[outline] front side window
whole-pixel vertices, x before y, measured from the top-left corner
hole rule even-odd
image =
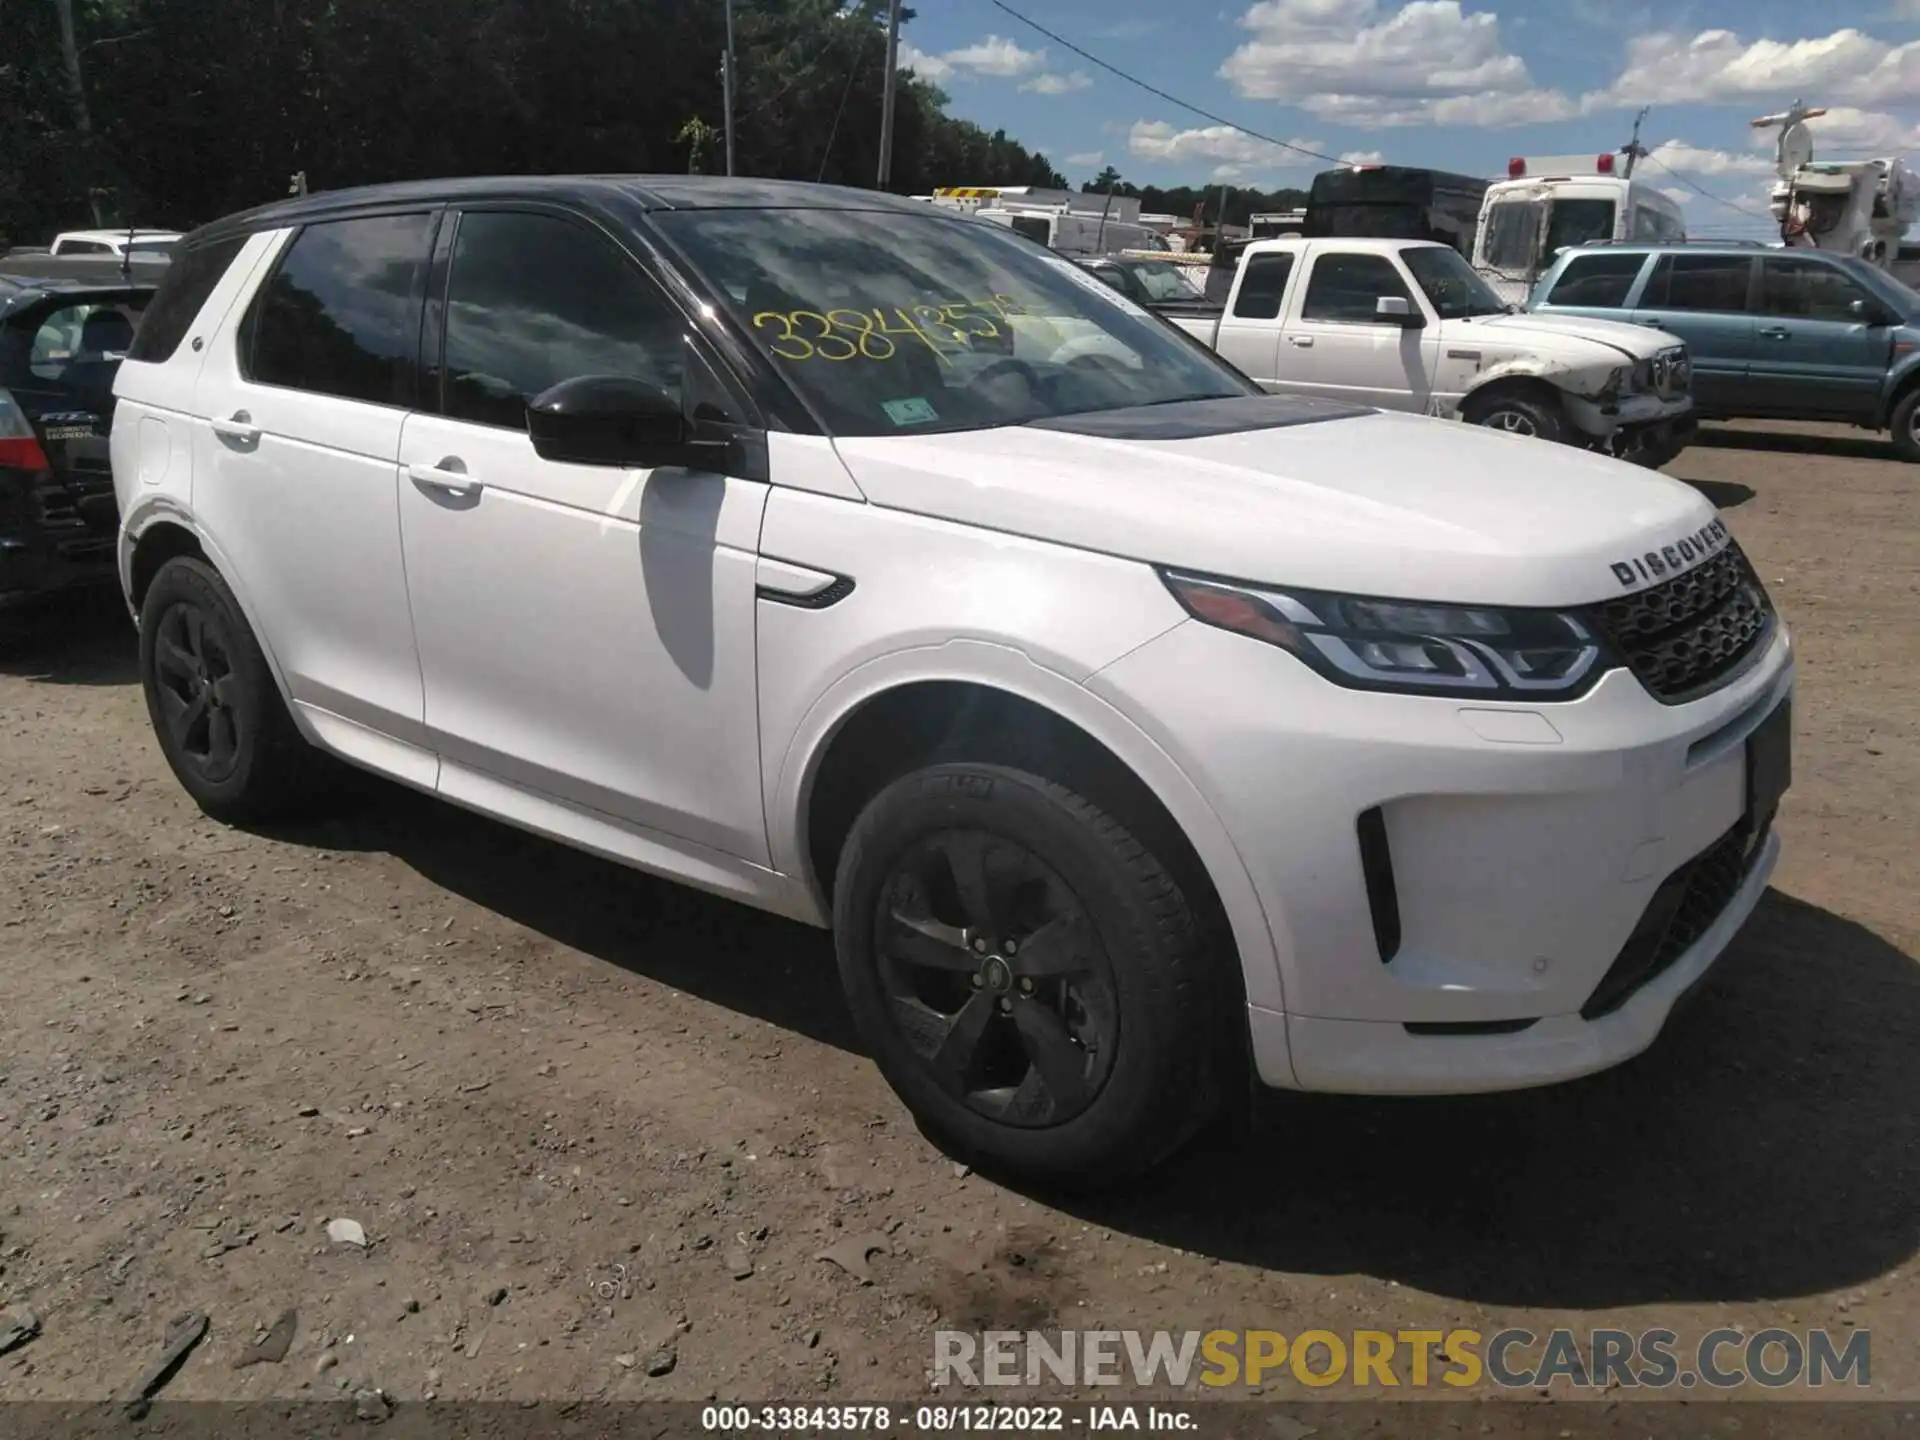
[[[1761,312],[1770,316],[1859,324],[1862,318],[1852,313],[1850,306],[1869,297],[1839,268],[1821,261],[1796,257],[1768,258],[1762,261]]]
[[[468,212],[461,217],[453,246],[445,329],[445,411],[450,418],[509,428],[525,428],[527,404],[557,382],[589,375],[616,375],[645,381],[677,401],[682,391],[684,323],[676,310],[603,234],[556,216],[519,212]]]
[[[979,429],[1134,406],[1261,393],[1257,388],[1074,262],[1031,245],[1001,228],[930,214],[799,208],[782,210],[718,209],[662,212],[653,222],[829,432],[850,437]]]
[[[1179,267],[1168,262],[1140,261],[1125,266],[1137,283],[1139,294],[1149,302],[1188,301],[1198,298],[1196,292]]]
[[[246,348],[251,356],[248,377],[259,383],[381,405],[406,406],[413,403],[423,275],[431,242],[432,215],[420,213],[326,222],[306,226],[296,236],[248,315]]]
[[[1744,313],[1748,307],[1748,293],[1752,262],[1745,256],[1667,255],[1659,259],[1641,303],[1643,308],[1732,313]]]
[[[1435,247],[1415,247],[1403,252],[1401,258],[1441,320],[1470,319],[1509,313],[1510,308],[1455,249]]]
[[[1236,317],[1260,320],[1271,320],[1279,316],[1285,291],[1294,266],[1295,256],[1290,252],[1257,254],[1248,258],[1233,312]]]
[[[1553,285],[1547,299],[1549,304],[1595,308],[1622,308],[1646,260],[1642,253],[1594,253],[1571,258]]]
[[[59,246],[57,253],[61,255],[110,255],[114,253],[111,245],[102,242],[87,240],[69,240]]]
[[[1360,253],[1336,253],[1319,255],[1313,265],[1301,311],[1303,320],[1378,324],[1377,301],[1384,297],[1399,297],[1413,304],[1413,299],[1398,271],[1385,256]]]

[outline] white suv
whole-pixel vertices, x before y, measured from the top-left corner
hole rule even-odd
[[[587,178],[447,181],[305,196],[217,223],[184,242],[119,374],[112,444],[123,582],[141,631],[141,676],[164,755],[204,811],[243,824],[314,801],[322,757],[337,757],[517,825],[834,931],[847,999],[877,1062],[928,1131],[962,1157],[1045,1180],[1105,1181],[1165,1157],[1254,1074],[1275,1088],[1386,1093],[1487,1090],[1550,1082],[1603,1068],[1643,1050],[1756,905],[1778,853],[1771,820],[1789,777],[1788,633],[1711,505],[1686,486],[1594,454],[1311,398],[1273,396],[1073,265],[1009,233],[885,195],[766,182]]]

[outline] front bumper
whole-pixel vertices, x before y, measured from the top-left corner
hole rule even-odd
[[[1652,1042],[1677,997],[1706,971],[1759,900],[1779,850],[1772,834],[1760,835],[1679,953],[1623,996],[1600,991],[1665,881],[1737,831],[1748,811],[1746,741],[1793,689],[1792,645],[1782,624],[1746,671],[1714,693],[1683,705],[1661,705],[1627,671],[1612,672],[1579,702],[1532,707],[1365,693],[1333,686],[1281,651],[1190,621],[1091,678],[1089,687],[1142,722],[1206,795],[1234,839],[1275,942],[1276,974],[1246,974],[1255,1064],[1266,1083],[1289,1088],[1371,1093],[1471,1092],[1541,1084],[1585,1074],[1628,1058]],[[1360,818],[1373,811],[1384,838],[1397,939],[1382,936],[1380,867],[1364,862]]]
[[[117,576],[114,536],[93,534],[73,535],[28,531],[0,534],[0,607],[23,603],[43,595],[74,588],[111,585]]]
[[[1689,393],[1667,398],[1654,393],[1642,392],[1625,395],[1607,402],[1600,402],[1563,389],[1561,393],[1566,414],[1574,429],[1592,444],[1611,447],[1621,438],[1659,425],[1694,420],[1694,403]]]

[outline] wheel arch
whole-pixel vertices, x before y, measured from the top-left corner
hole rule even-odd
[[[1484,377],[1463,395],[1459,405],[1460,414],[1465,418],[1473,411],[1501,398],[1512,396],[1528,399],[1547,404],[1564,413],[1565,394],[1560,387],[1535,370],[1506,369]]]
[[[1275,942],[1246,867],[1216,811],[1174,762],[1141,728],[1103,699],[1012,649],[980,642],[953,642],[873,660],[842,679],[814,703],[798,728],[770,788],[770,827],[775,867],[798,878],[825,914],[831,914],[831,891],[839,844],[866,801],[902,772],[942,756],[1032,763],[1035,754],[1060,758],[1070,773],[1049,777],[1093,789],[1093,798],[1150,841],[1177,851],[1170,859],[1201,891],[1195,902],[1208,909],[1235,953],[1239,999],[1282,1010]]]

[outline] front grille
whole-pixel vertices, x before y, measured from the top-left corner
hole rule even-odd
[[[1745,818],[1707,850],[1669,876],[1656,891],[1635,930],[1580,1013],[1584,1019],[1595,1020],[1620,1008],[1641,988],[1669,968],[1696,943],[1726,910],[1764,848],[1772,817],[1762,817],[1758,830]]]
[[[1773,609],[1762,585],[1736,543],[1729,541],[1727,547],[1705,563],[1658,586],[1603,603],[1599,618],[1603,632],[1651,694],[1669,705],[1691,699],[1727,681],[1755,652],[1772,627]]]

